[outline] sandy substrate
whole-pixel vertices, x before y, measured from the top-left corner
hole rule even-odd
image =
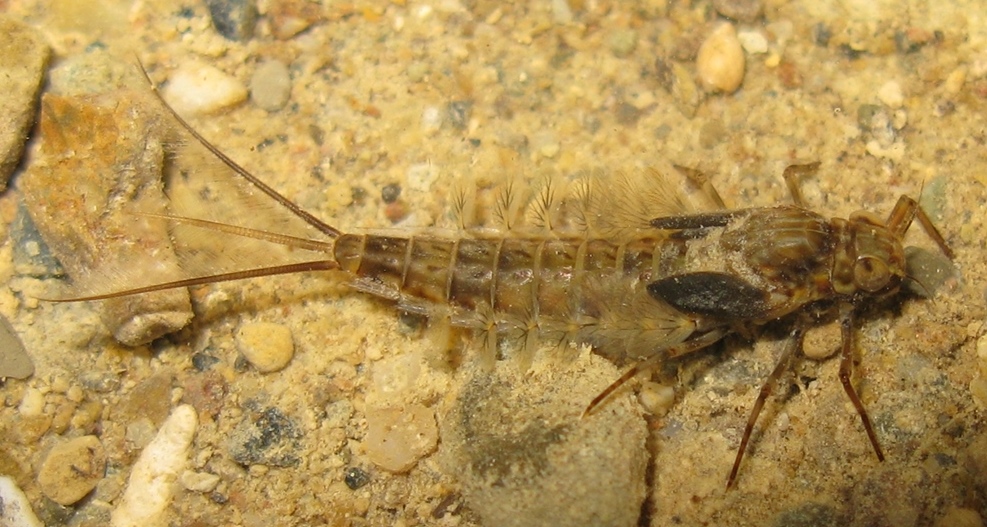
[[[984,335],[987,214],[987,17],[980,3],[766,1],[749,18],[752,2],[502,2],[464,1],[319,4],[290,0],[263,1],[251,36],[232,41],[218,34],[201,3],[6,0],[0,11],[40,31],[53,49],[47,92],[70,96],[99,90],[129,104],[157,106],[133,66],[135,55],[191,125],[279,192],[343,231],[366,228],[418,229],[446,220],[454,185],[468,178],[627,170],[671,163],[702,170],[732,207],[767,206],[789,200],[781,174],[790,163],[822,162],[800,187],[809,206],[827,216],[845,217],[863,208],[884,219],[902,194],[919,198],[957,256],[951,266],[917,226],[905,238],[946,277],[918,270],[935,299],[911,293],[866,308],[858,319],[856,383],[887,458],[879,463],[837,376],[840,360],[802,361],[762,413],[734,489],[724,488],[753,400],[785,344],[785,326],[758,329],[663,368],[646,396],[625,389],[596,414],[580,419],[583,407],[624,368],[582,350],[545,350],[524,373],[510,360],[485,369],[472,354],[443,355],[439,337],[421,321],[345,287],[337,277],[303,273],[193,289],[191,326],[142,346],[121,346],[101,321],[100,304],[39,302],[59,284],[21,227],[19,178],[43,161],[37,138],[1,201],[0,306],[34,362],[34,376],[0,384],[0,473],[13,479],[46,525],[106,525],[122,501],[135,463],[175,411],[195,410],[193,443],[166,452],[187,457],[168,488],[160,525],[473,525],[606,524],[619,525],[983,525],[987,519],[987,339]],[[282,229],[266,205],[249,204],[217,185],[186,193],[187,207],[257,228]],[[728,20],[731,15],[746,61],[739,90],[727,94],[706,88],[736,76],[736,55],[724,51],[726,72],[696,58],[702,43]],[[168,116],[167,132],[147,130],[191,180],[219,184],[230,175],[187,146]],[[42,484],[61,475],[76,488],[93,490],[72,504]],[[255,251],[247,266],[295,259],[295,253]],[[676,400],[662,416],[639,400],[660,398],[673,386]],[[145,264],[108,282],[123,289],[144,275]],[[96,436],[102,450],[55,448]],[[77,193],[71,178],[45,190],[60,195]],[[217,254],[224,235],[212,232],[202,245]],[[60,463],[46,463],[53,451],[77,452]],[[110,135],[95,142],[107,147],[126,140]],[[144,237],[143,253],[160,247]]]

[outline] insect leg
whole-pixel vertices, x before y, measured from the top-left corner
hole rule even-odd
[[[806,164],[798,164],[790,165],[784,170],[783,175],[786,185],[792,198],[794,204],[799,207],[805,208],[805,202],[801,194],[799,178],[807,174],[815,173],[820,165],[819,161]]]
[[[597,406],[628,381],[639,373],[650,369],[662,361],[677,357],[709,346],[722,339],[729,331],[725,328],[719,328],[710,331],[694,339],[657,351],[648,359],[638,362],[594,398],[583,412],[582,417],[589,415]]]
[[[791,369],[796,352],[801,353],[805,336],[806,322],[800,321],[795,329],[776,366],[762,386],[747,421],[734,463],[728,478],[727,485],[728,490],[732,486],[736,479],[743,456],[749,442],[754,426],[767,398],[772,392],[781,375]]]
[[[841,358],[839,377],[844,389],[861,419],[866,432],[879,461],[884,461],[884,456],[871,422],[859,397],[852,385],[851,379],[853,364],[853,345],[852,341],[853,319],[853,311],[847,305],[841,308],[841,333],[842,337]]]
[[[718,209],[727,209],[725,202],[712,184],[707,176],[702,172],[698,170],[678,165],[673,165],[673,167],[685,176],[690,183],[707,195],[707,196]]]
[[[954,254],[945,241],[943,237],[921,206],[913,198],[903,195],[892,210],[886,222],[887,227],[900,238],[909,228],[913,220],[917,219],[925,231],[947,257],[953,258]]]

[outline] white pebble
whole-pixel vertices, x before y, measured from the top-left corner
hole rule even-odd
[[[281,109],[287,102],[290,96],[291,86],[290,70],[282,61],[270,60],[262,63],[256,68],[250,82],[250,96],[256,105],[268,111],[276,111]]]
[[[27,497],[10,477],[0,475],[0,520],[0,525],[7,527],[44,527],[34,512]]]
[[[659,416],[665,415],[675,402],[675,393],[673,387],[653,382],[643,382],[638,394],[638,398],[643,408],[652,415]]]
[[[744,50],[749,54],[762,54],[767,52],[769,48],[767,39],[760,31],[754,30],[739,31],[737,36]]]
[[[900,84],[895,81],[889,81],[882,85],[878,92],[878,97],[881,102],[892,109],[900,108],[903,104],[904,98]]]
[[[697,69],[702,83],[707,90],[731,93],[737,90],[742,82],[745,70],[745,59],[743,50],[733,24],[725,23],[717,27],[703,43],[700,48],[697,57]]]
[[[423,457],[435,450],[438,442],[438,432],[433,411],[429,408],[419,404],[413,404],[400,408],[372,409],[366,412],[368,431],[365,441],[365,446],[369,459],[378,466],[391,472],[398,473],[408,471]]]
[[[256,322],[243,325],[237,333],[237,347],[251,365],[262,373],[276,372],[284,368],[293,359],[294,349],[292,334],[289,328],[280,324],[265,322]]]
[[[420,120],[420,124],[422,132],[429,134],[433,133],[439,130],[442,124],[442,112],[437,106],[427,106],[422,111]]]
[[[142,452],[134,465],[122,498],[111,514],[111,526],[116,527],[151,527],[164,526],[166,522],[166,511],[173,497],[179,476],[185,469],[188,459],[189,451],[197,426],[197,413],[191,405],[183,405],[175,408],[163,424],[154,439]]]
[[[181,114],[204,114],[213,113],[239,104],[246,100],[248,93],[242,83],[235,78],[214,67],[200,63],[194,62],[181,66],[172,76],[163,90],[163,97]]]
[[[41,391],[35,388],[28,388],[25,391],[18,409],[19,414],[23,417],[34,417],[42,414],[45,403],[44,396]]]

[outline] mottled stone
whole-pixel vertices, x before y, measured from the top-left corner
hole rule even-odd
[[[84,436],[70,440],[51,449],[41,466],[38,476],[38,482],[42,491],[50,500],[67,507],[77,502],[89,493],[104,476],[106,464],[106,453],[98,438],[94,436]]]
[[[219,33],[229,40],[244,41],[251,39],[256,24],[258,12],[255,0],[206,0],[213,25]]]
[[[258,415],[248,416],[236,427],[230,439],[228,448],[231,456],[236,462],[244,466],[259,464],[281,467],[296,467],[300,461],[298,452],[302,435],[295,422],[279,409],[271,407],[264,410]]]
[[[636,525],[645,493],[648,454],[645,445],[647,427],[639,409],[625,392],[610,398],[590,416],[580,417],[588,402],[618,375],[613,365],[597,355],[582,353],[576,359],[541,358],[523,373],[515,365],[501,362],[491,372],[475,364],[442,421],[442,465],[462,483],[467,504],[481,516],[484,525],[510,526],[547,525]]]

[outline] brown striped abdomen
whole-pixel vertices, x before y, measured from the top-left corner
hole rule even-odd
[[[492,313],[498,322],[506,320],[569,320],[581,315],[596,316],[602,299],[588,291],[596,283],[617,276],[632,281],[648,281],[659,269],[661,259],[657,251],[663,246],[668,247],[668,239],[659,234],[620,243],[599,239],[518,237],[506,238],[444,238],[429,236],[396,237],[373,235],[343,235],[336,241],[334,253],[341,269],[358,277],[357,287],[379,296],[392,299],[426,313],[441,311],[444,306],[460,312]]]

